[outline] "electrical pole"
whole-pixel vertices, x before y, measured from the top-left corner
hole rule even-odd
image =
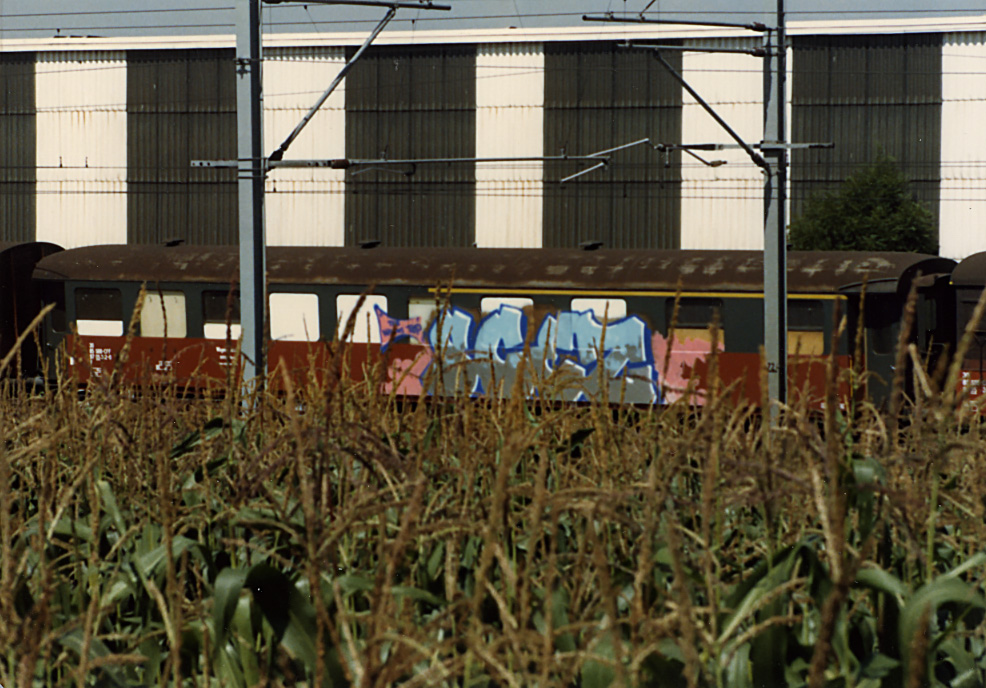
[[[238,183],[240,279],[242,346],[242,380],[246,382],[266,376],[265,346],[266,342],[266,247],[264,201],[264,187],[266,172],[271,165],[265,157],[263,149],[263,125],[261,0],[236,0],[236,63],[237,137],[237,161],[191,161],[194,167],[236,167]],[[452,7],[423,2],[376,0],[306,0],[314,4],[338,5],[361,5],[388,8],[388,13],[322,97],[272,157],[272,162],[280,162],[285,151],[363,52],[400,8],[449,11]],[[304,1],[300,0],[266,0],[271,3]]]
[[[586,21],[680,24],[741,28],[763,33],[763,49],[750,50],[722,48],[710,46],[642,45],[634,46],[658,51],[657,57],[671,74],[723,128],[764,172],[764,340],[771,418],[776,418],[780,407],[787,402],[787,316],[786,189],[789,151],[793,148],[832,148],[832,143],[788,143],[786,131],[786,57],[787,43],[783,0],[777,0],[775,26],[768,26],[762,23],[737,24],[721,22],[694,22],[686,20],[647,19],[642,11],[637,19],[617,18],[611,13],[601,16],[583,16]],[[660,50],[699,50],[707,52],[732,52],[747,53],[763,57],[764,129],[761,144],[748,144],[701,98],[660,54]],[[656,148],[666,152],[673,150],[718,150],[731,147],[727,144],[675,144],[659,144]]]
[[[787,267],[786,244],[786,192],[788,157],[788,147],[786,139],[786,39],[784,5],[783,0],[777,0],[777,20],[775,26],[765,31],[764,90],[764,132],[761,150],[768,163],[765,193],[764,254],[764,320],[765,348],[769,397],[771,404],[771,417],[775,418],[780,406],[787,402]]]
[[[239,260],[242,343],[242,378],[245,383],[266,375],[265,349],[266,277],[266,254],[264,200],[265,163],[263,150],[262,97],[262,54],[260,12],[261,0],[236,0],[236,43],[237,153],[238,202],[239,212]]]

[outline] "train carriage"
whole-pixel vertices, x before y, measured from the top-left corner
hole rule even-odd
[[[62,250],[58,245],[44,242],[0,243],[0,360],[6,357],[19,338],[30,325],[40,311],[42,299],[32,279],[35,266],[44,257]],[[32,341],[19,349],[19,361],[14,365],[10,365],[3,371],[4,377],[12,377],[19,374],[32,377],[40,373],[38,346]]]
[[[969,325],[976,305],[986,285],[986,251],[969,256],[961,261],[950,274],[950,285],[954,298],[952,302],[954,310],[954,324],[953,341],[957,343]],[[983,394],[986,377],[986,319],[972,324],[972,340],[963,358],[959,384],[974,400],[980,398]]]
[[[702,403],[712,347],[716,346],[719,376],[742,396],[759,402],[760,356],[763,328],[762,253],[750,251],[673,251],[268,247],[269,362],[303,376],[324,367],[328,342],[344,335],[352,373],[358,377],[370,362],[384,361],[383,389],[409,395],[428,393],[508,394],[512,389],[577,401],[605,393],[612,402],[667,403],[680,397],[695,377],[690,403]],[[51,256],[41,261],[34,276],[59,307],[46,324],[46,339],[54,345],[65,339],[80,379],[107,374],[118,362],[138,299],[144,298],[129,347],[126,374],[134,379],[163,372],[192,387],[227,381],[235,368],[240,315],[235,289],[239,258],[235,247],[151,246],[82,247]],[[818,403],[824,383],[824,357],[833,352],[842,366],[850,365],[852,329],[864,283],[868,294],[865,323],[869,365],[880,379],[889,380],[903,301],[914,278],[949,273],[954,261],[916,254],[798,253],[789,254],[789,372],[792,391],[808,390]],[[930,313],[936,280],[922,288],[922,314]],[[837,312],[848,314],[851,329],[834,339]],[[526,358],[525,380],[515,380],[520,360]],[[919,327],[915,340],[927,337]]]

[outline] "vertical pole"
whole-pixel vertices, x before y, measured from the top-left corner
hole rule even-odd
[[[264,357],[265,332],[266,272],[264,208],[264,170],[262,124],[262,58],[260,12],[261,0],[237,0],[236,81],[237,107],[239,239],[241,312],[243,367],[243,380],[247,383],[267,372]]]
[[[768,392],[771,405],[771,418],[776,418],[779,404],[787,403],[787,273],[786,246],[786,192],[788,155],[786,144],[786,38],[783,0],[777,0],[777,29],[767,31],[765,39],[767,54],[764,64],[764,133],[763,152],[769,166],[765,189],[764,266],[764,337],[768,378]]]

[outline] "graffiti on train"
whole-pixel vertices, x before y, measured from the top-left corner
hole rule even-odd
[[[562,311],[544,316],[530,333],[527,314],[518,307],[504,304],[478,320],[472,313],[457,307],[447,308],[422,329],[421,318],[395,319],[375,306],[384,351],[392,342],[401,339],[425,345],[426,349],[413,359],[393,359],[386,390],[415,395],[439,389],[450,395],[462,391],[474,395],[494,394],[505,397],[518,385],[518,371],[528,371],[522,383],[525,393],[531,396],[543,394],[539,386],[550,380],[553,397],[574,402],[598,397],[602,383],[610,400],[644,404],[673,401],[680,396],[697,364],[704,362],[709,352],[709,341],[691,340],[676,342],[669,356],[664,336],[653,332],[641,317],[632,315],[603,324],[592,311]],[[438,352],[442,352],[442,369],[432,369]],[[663,386],[658,371],[668,362]]]
[[[385,342],[385,347],[392,341],[402,338],[406,338],[421,344],[425,343],[422,337],[423,333],[423,326],[420,317],[405,319],[392,318],[378,306],[374,305],[374,308],[378,322],[382,342]]]

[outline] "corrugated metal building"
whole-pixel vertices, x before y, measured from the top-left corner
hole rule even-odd
[[[37,115],[35,69],[36,56],[33,52],[0,53],[0,140],[5,159],[0,166],[0,219],[3,223],[1,241],[18,241],[33,240],[36,234],[37,158]]]
[[[155,243],[179,237],[193,244],[236,242],[236,184],[231,170],[190,168],[190,160],[235,158],[234,52],[232,36],[179,38],[9,40],[0,47],[0,140],[7,154],[0,168],[0,240],[44,239],[68,246],[116,242]],[[384,33],[288,152],[288,158],[530,157],[584,155],[646,138],[658,144],[729,142],[729,138],[648,52],[620,47],[624,39],[658,39],[690,45],[750,48],[761,42],[749,33],[592,25],[573,29]],[[397,246],[571,246],[595,240],[612,247],[761,248],[763,216],[761,172],[738,150],[668,156],[645,144],[613,154],[610,165],[564,184],[560,180],[586,166],[570,161],[444,164],[338,170],[278,169],[266,181],[269,244],[334,245],[373,240]],[[830,189],[882,153],[893,157],[912,181],[912,189],[939,220],[942,254],[958,258],[986,247],[986,136],[977,125],[986,113],[986,35],[969,19],[934,27],[900,21],[874,27],[793,23],[789,65],[790,125],[793,141],[834,141],[835,149],[797,152],[792,156],[791,209],[796,216],[810,195]],[[265,37],[265,141],[270,151],[285,137],[363,39],[350,34]],[[762,60],[748,55],[668,51],[666,56],[733,127],[751,142],[762,137]]]
[[[833,142],[836,148],[794,152],[792,210],[797,216],[811,195],[831,189],[882,154],[894,158],[911,183],[914,195],[937,214],[939,200],[942,97],[942,36],[933,34],[908,34],[884,36],[839,36],[797,37],[794,42],[793,114],[792,140]]]

